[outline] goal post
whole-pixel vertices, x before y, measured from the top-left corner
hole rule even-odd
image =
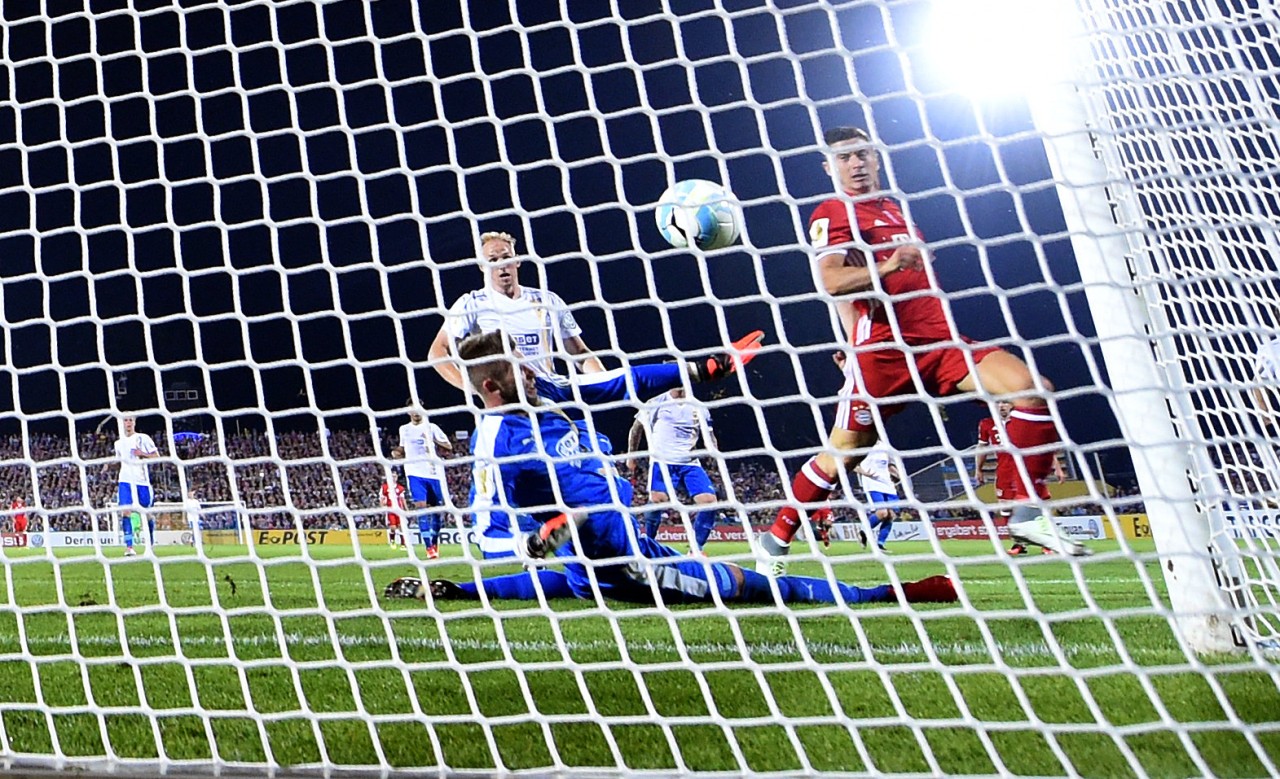
[[[1280,422],[1253,397],[1273,389],[1256,358],[1280,326],[1280,19],[1261,0],[804,0],[765,4],[720,0],[590,3],[241,0],[237,2],[96,2],[0,6],[0,364],[0,770],[142,775],[507,776],[1280,776]],[[452,304],[510,267],[537,303],[563,374],[582,375],[558,296],[605,369],[710,355],[757,328],[767,333],[762,352],[727,382],[691,387],[715,501],[707,505],[674,484],[656,533],[679,550],[714,511],[712,538],[690,564],[756,566],[757,540],[789,500],[792,476],[827,443],[842,379],[831,354],[848,341],[832,297],[815,284],[808,217],[832,192],[821,131],[842,124],[867,128],[883,165],[881,185],[922,230],[942,306],[958,332],[1020,356],[1055,387],[1046,393],[1072,483],[1047,485],[1060,529],[1095,552],[1086,558],[1011,553],[1007,521],[973,469],[978,424],[997,409],[981,392],[935,397],[913,384],[882,428],[903,480],[895,524],[871,527],[877,508],[852,474],[840,474],[828,547],[807,527],[796,538],[789,570],[817,601],[836,581],[870,588],[948,575],[957,603],[835,602],[648,604],[571,597],[560,560],[482,559],[484,522],[465,528],[479,406],[436,374],[431,348]],[[111,421],[129,412],[162,452],[151,471],[165,545],[127,558],[119,542]],[[653,224],[660,193],[687,178],[723,184],[743,207],[740,242],[705,254],[671,248]],[[405,458],[394,455],[411,408],[438,424],[456,451],[440,464],[448,514],[438,536],[422,507],[393,508]],[[614,447],[607,463],[635,492],[629,514],[650,520],[648,451],[624,452],[638,407],[566,407]],[[991,55],[1000,75],[1031,75],[1044,50],[1067,42],[1075,70],[1003,99],[967,94],[996,77],[961,73]],[[481,261],[480,234],[512,233],[519,267]],[[421,602],[401,579],[446,580]],[[403,536],[387,534],[388,513],[401,515]]]

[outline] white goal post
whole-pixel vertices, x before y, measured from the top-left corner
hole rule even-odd
[[[609,2],[105,2],[6,4],[0,10],[0,312],[0,770],[118,775],[601,776],[1280,775],[1280,380],[1261,359],[1280,331],[1280,16],[1266,0],[970,0],[620,0]],[[807,219],[832,193],[822,130],[848,124],[866,129],[883,165],[881,185],[926,236],[931,278],[958,333],[1007,349],[1040,375],[1069,477],[1042,504],[1093,556],[1009,555],[1007,520],[974,460],[977,424],[996,410],[994,396],[909,392],[882,432],[907,478],[878,552],[873,508],[852,474],[841,475],[830,547],[804,528],[790,557],[790,573],[870,587],[949,575],[956,604],[875,603],[648,605],[548,596],[547,565],[482,558],[466,511],[479,407],[438,375],[428,353],[453,303],[498,272],[478,259],[482,232],[512,233],[524,288],[557,293],[606,369],[708,355],[759,327],[766,347],[735,379],[693,389],[718,518],[701,561],[756,566],[755,540],[791,500],[795,471],[826,444],[841,380],[831,354],[848,341],[830,295],[816,288]],[[670,248],[654,228],[655,201],[671,183],[696,177],[722,183],[742,203],[742,240],[707,254]],[[127,559],[117,536],[115,420],[133,414],[161,451],[149,467],[165,542]],[[425,546],[432,510],[383,505],[403,471],[398,431],[417,407],[451,440],[438,549]],[[630,513],[650,515],[647,452],[623,452],[637,407],[574,405],[637,492]],[[403,576],[482,588],[475,600],[391,599],[385,588]],[[677,490],[656,532],[682,550],[702,506]],[[991,94],[1004,75],[1034,76],[1010,93]],[[582,367],[549,329],[566,375]],[[495,576],[537,583],[501,591],[483,590]],[[1052,49],[1063,69],[1038,73]],[[564,323],[556,302],[537,313]]]

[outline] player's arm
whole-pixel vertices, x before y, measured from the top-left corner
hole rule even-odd
[[[433,438],[436,444],[451,454],[453,453],[453,443],[440,427],[434,425],[433,434]]]
[[[438,374],[454,387],[465,391],[463,376],[451,348],[451,339],[448,330],[448,322],[446,321],[439,330],[429,348],[428,357],[429,361]]]
[[[605,370],[600,360],[591,351],[580,336],[570,336],[563,339],[563,343],[566,350],[571,356],[575,357],[578,368],[584,373],[597,373]]]
[[[135,458],[144,460],[158,458],[161,456],[154,442],[149,437],[143,439],[140,446],[134,448],[131,453]]]
[[[973,478],[975,485],[982,486],[985,482],[985,476],[984,467],[988,457],[988,453],[985,449],[981,449],[975,454],[974,461],[974,469]]]
[[[576,377],[571,383],[557,382],[541,376],[535,378],[539,395],[553,402],[565,402],[575,400],[575,389],[583,403],[596,404],[633,399],[647,401],[671,389],[682,386],[686,378],[695,383],[721,380],[751,361],[757,354],[764,336],[763,331],[755,331],[733,343],[729,351],[717,353],[706,358],[670,363],[634,365],[627,369],[619,369]]]
[[[641,443],[645,436],[644,426],[641,420],[637,417],[633,422],[628,435],[628,444],[627,449],[628,453],[633,453],[639,450]],[[626,466],[629,471],[634,471],[637,466],[637,459],[633,456],[627,459]]]
[[[845,264],[846,251],[829,252],[820,256],[816,265],[818,281],[823,290],[832,296],[840,296],[876,289],[879,285],[879,280],[899,270],[919,268],[923,263],[923,253],[918,246],[904,245],[895,249],[889,258],[883,262],[872,262],[862,265],[849,266]]]

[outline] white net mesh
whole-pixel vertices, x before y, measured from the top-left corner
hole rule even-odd
[[[926,75],[928,2],[515,4],[379,2],[3,4],[6,104],[0,111],[0,266],[5,314],[0,537],[0,764],[148,772],[279,767],[341,771],[801,774],[1276,775],[1280,761],[1280,673],[1257,649],[1206,664],[1178,630],[1113,407],[1090,314],[1040,135],[1022,107],[983,111]],[[840,379],[829,355],[844,337],[827,296],[815,294],[804,230],[810,210],[831,193],[817,139],[833,123],[867,126],[884,148],[886,183],[928,237],[949,312],[965,335],[1003,344],[1056,383],[1051,405],[1075,482],[1053,489],[1064,526],[1099,552],[1086,563],[1007,557],[967,453],[986,404],[920,397],[885,432],[913,479],[883,555],[858,544],[855,521],[838,523],[830,549],[797,541],[792,572],[868,585],[949,573],[962,594],[957,605],[635,607],[570,599],[421,604],[385,601],[382,587],[400,575],[468,581],[521,568],[474,561],[449,517],[440,561],[389,547],[380,490],[409,397],[452,435],[474,429],[474,410],[426,364],[446,307],[480,283],[478,232],[505,229],[520,238],[525,286],[559,292],[608,367],[715,349],[758,326],[770,345],[742,380],[699,395],[721,443],[712,472],[723,515],[709,554],[751,564],[746,525],[768,526],[799,463],[821,446]],[[1275,309],[1277,18],[1268,5],[1079,0],[1097,75],[1081,79],[1138,287],[1148,305],[1180,440],[1193,450],[1198,507],[1216,519],[1218,562],[1237,609],[1221,616],[1263,640],[1277,636],[1274,430],[1250,402],[1258,344],[1280,334]],[[744,204],[744,243],[706,258],[666,248],[652,225],[653,203],[670,182],[693,177],[724,182]],[[150,472],[158,499],[203,510],[157,512],[153,554],[126,560],[113,506],[115,417],[128,409],[162,451]],[[615,406],[590,418],[621,450],[635,409]],[[453,502],[467,505],[466,436],[448,473]],[[862,498],[848,482],[836,514],[857,521]],[[673,514],[662,538],[684,532]]]

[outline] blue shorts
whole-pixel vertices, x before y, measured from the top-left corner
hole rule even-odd
[[[147,509],[151,507],[153,503],[151,488],[145,485],[135,485],[125,482],[119,482],[118,489],[117,505],[121,508],[131,507]]]
[[[866,494],[869,499],[873,504],[893,502],[899,501],[899,496],[896,494],[887,493],[876,491],[868,491]]]
[[[408,490],[412,501],[416,503],[424,503],[430,506],[444,506],[444,494],[440,480],[414,476],[407,476]]]
[[[683,464],[666,464],[653,461],[651,465],[649,488],[650,493],[659,492],[674,496],[673,491],[669,484],[683,488],[689,496],[708,494],[715,495],[715,490],[705,470],[697,463]]]

